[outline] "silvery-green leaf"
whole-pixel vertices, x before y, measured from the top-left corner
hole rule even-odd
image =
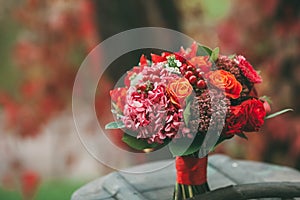
[[[277,116],[283,114],[287,112],[293,111],[293,109],[285,109],[280,111],[279,111],[269,115],[265,117],[265,119],[269,119]]]
[[[119,121],[115,122],[116,121],[112,122],[111,122],[107,124],[106,123],[105,129],[118,129],[125,128],[125,126],[123,122]]]

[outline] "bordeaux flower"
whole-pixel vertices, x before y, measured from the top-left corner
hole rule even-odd
[[[167,92],[170,96],[170,101],[179,108],[180,107],[181,107],[180,105],[184,99],[192,93],[193,89],[188,80],[187,79],[182,77],[183,78],[175,79],[175,80],[170,82],[167,88]]]
[[[214,71],[210,71],[206,76],[211,85],[212,85],[220,89],[224,90],[225,95],[233,99],[236,99],[240,97],[240,94],[242,90],[242,85],[236,80],[235,76],[228,72],[223,70],[218,70]]]
[[[244,57],[240,55],[236,56],[235,60],[242,72],[245,77],[252,83],[260,83],[262,82],[262,78],[259,75],[255,70],[251,64],[245,59],[245,57]]]

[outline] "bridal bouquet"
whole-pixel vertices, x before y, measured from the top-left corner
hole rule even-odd
[[[251,132],[258,131],[264,123],[266,113],[270,112],[270,107],[266,99],[259,98],[254,85],[262,82],[261,76],[242,55],[235,55],[227,56],[219,54],[219,48],[213,49],[193,43],[191,47],[186,49],[181,48],[179,52],[164,52],[160,55],[151,54],[151,59],[147,59],[143,54],[140,59],[139,64],[128,71],[124,79],[124,86],[110,91],[112,102],[112,111],[116,120],[106,125],[106,129],[113,129],[118,128],[124,131],[122,140],[134,149],[147,152],[155,150],[169,144],[169,149],[176,158],[177,182],[175,186],[174,199],[185,199],[209,191],[206,175],[207,161],[207,153],[200,155],[201,146],[207,146],[211,149],[219,143],[236,135],[247,139],[245,132]],[[215,138],[213,146],[207,145],[206,136]],[[274,117],[277,113],[268,117]]]

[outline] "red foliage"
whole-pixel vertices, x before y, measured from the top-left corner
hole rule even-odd
[[[13,52],[13,57],[21,76],[20,84],[16,87],[14,91],[1,91],[0,103],[3,107],[6,127],[14,129],[16,133],[22,136],[32,136],[39,132],[41,125],[48,121],[50,118],[70,104],[72,90],[77,68],[81,64],[73,59],[79,56],[83,57],[91,49],[97,44],[98,38],[93,19],[93,8],[92,1],[87,0],[83,0],[78,3],[69,3],[62,5],[57,2],[46,2],[31,0],[27,0],[15,14],[16,19],[22,24],[25,30],[20,32],[20,39],[16,42]]]

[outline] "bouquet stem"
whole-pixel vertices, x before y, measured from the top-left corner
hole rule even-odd
[[[184,200],[206,192],[210,191],[207,181],[207,156],[206,156],[202,158],[198,158],[198,152],[195,153],[190,155],[176,157],[177,182],[176,183],[174,191],[173,200]]]

